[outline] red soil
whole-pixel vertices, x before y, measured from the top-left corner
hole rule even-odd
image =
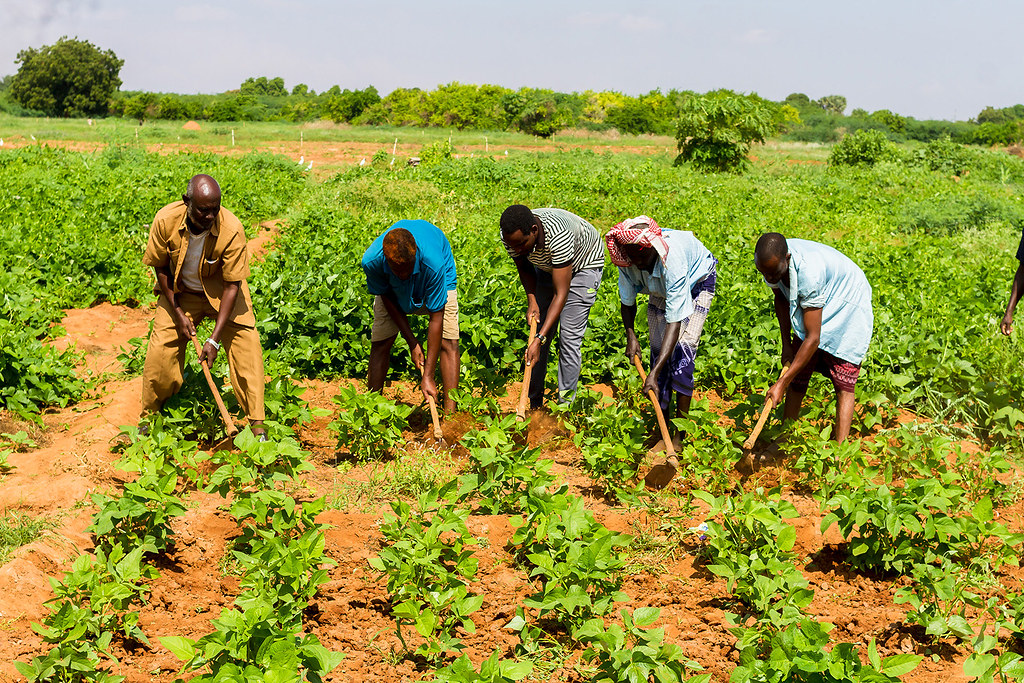
[[[54,519],[56,527],[17,552],[0,572],[0,681],[17,679],[13,663],[44,653],[47,647],[29,625],[45,617],[44,601],[52,596],[47,577],[60,577],[77,555],[92,550],[91,536],[84,532],[93,511],[87,495],[92,491],[115,491],[127,475],[114,469],[110,441],[120,425],[135,424],[140,410],[140,381],[112,374],[80,405],[46,414],[41,428],[27,427],[39,448],[9,457],[15,469],[1,478],[0,511],[17,510]],[[530,423],[529,440],[551,459],[573,493],[583,496],[598,520],[615,530],[640,536],[661,547],[634,555],[623,588],[632,600],[628,607],[658,606],[667,638],[725,682],[738,657],[724,619],[726,584],[695,564],[693,542],[677,540],[702,519],[685,515],[674,483],[661,498],[675,519],[643,509],[616,507],[597,495],[589,477],[579,468],[580,456],[561,424],[542,412]],[[384,582],[366,562],[380,549],[379,524],[387,504],[377,500],[368,511],[334,508],[321,516],[332,527],[327,533],[327,554],[337,563],[309,614],[308,625],[326,647],[345,653],[344,661],[327,681],[410,681],[428,676],[394,654],[400,647],[389,612]],[[162,575],[153,582],[150,602],[141,608],[141,625],[153,645],[129,652],[113,647],[120,662],[112,668],[132,682],[173,681],[180,663],[158,643],[161,636],[180,635],[197,638],[211,630],[209,621],[233,603],[239,580],[222,569],[226,547],[237,528],[217,496],[189,493],[187,514],[173,523],[177,547],[157,564]],[[892,603],[899,581],[862,576],[848,569],[835,545],[842,540],[834,527],[824,534],[819,531],[821,513],[812,498],[789,493],[801,516],[794,521],[800,565],[816,593],[810,612],[836,625],[832,639],[854,642],[865,655],[867,643],[874,637],[883,656],[900,652],[930,653],[903,624],[904,607]],[[473,615],[478,633],[463,637],[471,659],[478,663],[497,648],[508,654],[518,638],[503,628],[533,588],[525,573],[514,565],[504,547],[513,530],[506,517],[473,516],[468,525],[478,539],[479,575],[472,589],[485,596],[482,610]],[[102,305],[83,311],[68,311],[63,326],[67,332],[56,344],[73,344],[86,354],[83,369],[97,374],[120,372],[115,356],[131,337],[144,335],[151,310]],[[332,497],[340,480],[366,480],[374,465],[358,466],[342,474],[335,468],[334,437],[325,429],[330,417],[322,417],[299,432],[316,468],[304,480],[312,494]],[[939,661],[926,660],[905,679],[914,682],[960,680],[967,647],[953,648],[935,645]],[[307,399],[313,406],[330,409],[340,382],[308,381]],[[407,457],[434,448],[426,421],[421,430],[408,434]],[[553,680],[581,681],[578,649],[549,677]],[[462,413],[446,421],[445,438],[454,445],[475,420]],[[749,488],[792,478],[785,470],[770,466],[742,485]],[[415,386],[397,382],[388,392],[402,400],[417,403]],[[1019,531],[1022,505],[1003,510],[1001,519]],[[24,427],[5,414],[0,417],[0,432]],[[519,386],[512,385],[502,407],[512,413]],[[1017,569],[1007,569],[1014,582],[1021,577]],[[726,407],[712,395],[713,410]]]

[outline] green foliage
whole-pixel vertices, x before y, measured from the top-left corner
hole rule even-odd
[[[517,557],[540,582],[540,590],[523,601],[526,608],[536,610],[539,619],[553,619],[570,633],[589,619],[608,613],[614,604],[628,599],[620,590],[623,563],[617,549],[628,545],[629,536],[613,532],[594,520],[592,513],[585,509],[583,499],[559,493],[543,499],[534,499],[535,507],[525,520],[513,518],[509,521],[515,528],[510,544],[515,549]]]
[[[643,459],[645,449],[643,445],[650,433],[650,424],[635,412],[614,402],[606,402],[600,394],[593,393],[593,406],[576,413],[577,417],[573,419],[575,430],[573,440],[582,452],[585,470],[596,478],[607,494],[627,500],[635,498],[643,484],[638,479],[638,468]]]
[[[222,610],[220,618],[212,621],[215,630],[195,641],[179,636],[161,637],[160,643],[183,662],[183,671],[192,671],[208,667],[210,672],[193,677],[191,681],[206,683],[226,681],[305,681],[320,683],[325,675],[337,666],[343,658],[343,654],[328,651],[313,634],[301,634],[280,624],[276,617],[273,603],[266,597],[255,598],[245,610],[235,608]]]
[[[698,169],[707,172],[742,171],[749,167],[750,163],[747,157],[751,144],[764,142],[775,130],[775,105],[754,94],[744,95],[723,89],[688,98],[683,104],[678,122],[676,135],[679,153],[675,163],[690,162]]]
[[[907,615],[908,621],[924,627],[926,635],[933,638],[953,637],[963,640],[970,639],[975,633],[968,620],[967,607],[980,608],[985,606],[985,602],[976,591],[979,587],[978,568],[972,563],[967,569],[949,561],[944,561],[939,564],[914,564],[910,572],[912,580],[911,586],[899,588],[894,597],[896,604],[907,603],[911,608]]]
[[[995,522],[991,499],[985,496],[976,502],[970,515],[957,515],[965,490],[956,483],[956,474],[946,473],[934,478],[908,480],[900,487],[874,482],[856,473],[823,504],[827,512],[820,525],[823,532],[835,523],[848,542],[849,560],[856,568],[907,573],[917,564],[930,564],[943,558],[957,558],[961,563],[984,557],[996,567],[1007,561],[1016,565],[1017,555],[1014,549],[1024,541],[1024,536],[1010,533],[1003,524]]]
[[[740,661],[730,676],[730,683],[763,682],[767,683],[800,682],[838,683],[842,682],[897,683],[901,677],[916,668],[922,657],[915,654],[897,654],[883,659],[879,657],[873,640],[868,644],[868,665],[863,665],[854,645],[849,643],[834,644],[828,649],[831,624],[823,624],[809,617],[779,630],[772,629],[765,643],[757,628],[735,627],[729,630],[739,637]]]
[[[93,503],[100,508],[88,530],[95,535],[97,547],[108,549],[119,546],[131,550],[139,548],[148,553],[161,553],[173,543],[170,520],[185,513],[185,508],[180,497],[176,495],[178,472],[174,464],[159,457],[146,462],[135,481],[126,483],[120,497],[114,498],[100,494],[92,494]]]
[[[475,633],[475,626],[470,615],[482,606],[483,596],[470,594],[468,582],[476,575],[478,561],[470,547],[475,541],[464,524],[470,513],[445,501],[454,490],[454,482],[438,490],[431,490],[418,497],[415,510],[410,504],[400,501],[391,502],[393,514],[385,519],[380,529],[388,543],[369,564],[387,577],[387,588],[398,635],[406,650],[410,650],[401,631],[411,625],[424,640],[412,653],[435,663],[448,652],[463,650],[463,646],[454,631],[459,628],[468,633]]]
[[[546,496],[557,478],[550,472],[552,461],[539,458],[539,449],[520,445],[526,441],[527,423],[519,423],[513,414],[488,423],[485,428],[467,432],[460,442],[468,450],[471,460],[470,471],[460,478],[460,500],[475,498],[478,514],[500,514],[519,513],[531,508],[531,497]]]
[[[708,505],[708,539],[705,551],[709,571],[727,580],[727,589],[751,611],[764,616],[781,600],[791,600],[802,606],[809,603],[812,593],[807,588],[807,582],[793,564],[796,530],[784,520],[799,516],[793,504],[783,499],[777,489],[765,495],[763,491],[738,496],[728,495],[716,498],[702,491],[694,491],[693,496]]]
[[[142,564],[143,548],[139,547],[128,553],[119,546],[113,546],[108,553],[98,549],[95,561],[87,555],[80,555],[62,581],[50,579],[55,595],[49,602],[51,612],[41,626],[33,623],[33,627],[52,647],[46,655],[35,657],[29,664],[14,662],[17,669],[32,682],[59,683],[85,681],[101,683],[118,683],[124,678],[112,675],[99,667],[104,659],[115,661],[108,651],[113,638],[149,645],[149,641],[139,626],[139,614],[128,609],[141,602],[148,590],[142,581],[156,577],[156,570]]]
[[[261,442],[247,428],[234,438],[235,449],[217,451],[208,459],[212,470],[206,482],[206,490],[226,497],[229,492],[275,488],[284,483],[292,482],[298,474],[314,469],[296,441],[289,437]]]
[[[411,406],[398,404],[376,392],[362,391],[355,385],[341,388],[333,400],[340,408],[336,418],[328,427],[338,434],[338,448],[344,448],[355,457],[361,460],[376,459],[385,456],[403,439],[402,432],[408,429],[408,417],[412,410]]]
[[[35,540],[46,529],[52,527],[52,522],[45,518],[35,518],[27,514],[12,509],[0,516],[0,565],[6,564],[14,550]]]
[[[871,166],[882,161],[893,160],[896,155],[895,148],[888,140],[885,134],[877,130],[860,129],[846,136],[837,144],[833,148],[828,160],[830,166]]]
[[[482,662],[478,672],[473,666],[467,655],[462,655],[453,663],[434,673],[433,683],[510,683],[521,680],[531,674],[534,665],[528,661],[523,662],[500,659],[500,651],[495,651],[490,657]]]
[[[589,680],[593,683],[616,683],[623,681],[671,681],[682,681],[688,670],[703,670],[700,665],[684,658],[682,649],[677,644],[664,642],[664,628],[646,628],[653,625],[660,615],[660,609],[655,607],[643,607],[633,611],[621,610],[622,625],[614,624],[606,629],[602,619],[597,618],[589,620],[573,633],[575,639],[588,646],[583,655],[584,660],[597,663],[597,673]],[[706,683],[711,679],[710,674],[691,679],[691,683]]]
[[[18,102],[27,108],[41,111],[50,116],[74,117],[106,115],[108,101],[122,84],[118,74],[124,62],[110,50],[102,50],[88,41],[68,39],[65,35],[54,44],[35,49],[29,48],[19,51],[16,61],[20,66],[10,86],[10,95]]]
[[[845,97],[841,95],[829,95],[821,98],[814,103],[819,106],[828,114],[838,116],[842,115],[847,105],[847,101]]]

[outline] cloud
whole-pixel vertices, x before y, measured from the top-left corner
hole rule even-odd
[[[773,33],[767,29],[755,28],[746,31],[738,36],[737,41],[743,44],[754,45],[767,45],[775,42],[775,37]]]
[[[632,33],[645,33],[658,31],[663,27],[663,23],[651,17],[643,15],[608,12],[599,13],[591,12],[581,12],[569,17],[569,24],[580,27],[608,27],[617,28]]]

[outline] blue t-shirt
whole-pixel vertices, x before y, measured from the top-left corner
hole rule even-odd
[[[365,274],[369,293],[376,295],[389,296],[404,313],[411,313],[424,309],[432,313],[443,309],[447,302],[447,292],[457,288],[456,268],[450,244],[441,230],[426,220],[400,220],[392,225],[377,238],[364,253],[361,264]],[[385,234],[396,228],[403,228],[411,233],[417,245],[414,268],[411,276],[406,280],[399,279],[392,272],[383,254],[383,241]]]
[[[1024,262],[1024,231],[1022,231],[1022,235],[1020,243],[1017,252],[1016,257],[1019,261]]]
[[[806,309],[822,309],[821,335],[819,347],[837,358],[859,365],[864,359],[873,331],[872,290],[863,272],[853,261],[832,247],[813,241],[798,239],[787,239],[790,255],[789,282],[769,286],[779,289],[789,302],[792,329],[799,338],[805,339],[807,334],[802,313]]]
[[[665,318],[668,323],[685,321],[694,312],[692,289],[711,272],[714,265],[714,258],[708,249],[689,231],[663,229],[662,235],[668,246],[668,251],[664,264],[659,257],[650,273],[635,266],[619,267],[619,291],[621,304],[632,306],[636,305],[637,294],[644,293],[665,299]]]

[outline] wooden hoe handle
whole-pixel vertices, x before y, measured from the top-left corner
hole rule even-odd
[[[751,449],[754,445],[767,420],[770,413],[774,406],[771,398],[768,397],[763,407],[758,420],[748,439],[743,444],[743,449],[747,450]],[[789,364],[784,365],[780,374],[780,378],[788,370]]]
[[[518,422],[524,421],[525,418],[529,387],[531,376],[531,367],[527,365],[524,368],[524,374],[520,396],[516,412]],[[537,323],[536,318],[531,318],[529,332],[527,349],[532,344],[536,337]]]
[[[428,396],[427,399],[432,421],[434,438],[439,441],[443,438],[443,433],[441,429],[435,400],[432,396]]]
[[[657,396],[653,390],[649,390],[648,394],[653,406],[668,456],[674,456],[675,452],[666,421]],[[639,373],[642,382],[646,382],[647,374],[644,369],[641,361],[639,355],[634,355],[633,361]]]
[[[238,432],[238,429],[233,422],[225,406],[218,390],[215,384],[209,367],[205,359],[201,361],[201,366],[208,385],[214,397],[228,436],[232,436]],[[192,341],[198,355],[202,354],[202,347],[199,342],[197,337],[193,336]],[[186,314],[190,321],[192,320],[191,316]]]

